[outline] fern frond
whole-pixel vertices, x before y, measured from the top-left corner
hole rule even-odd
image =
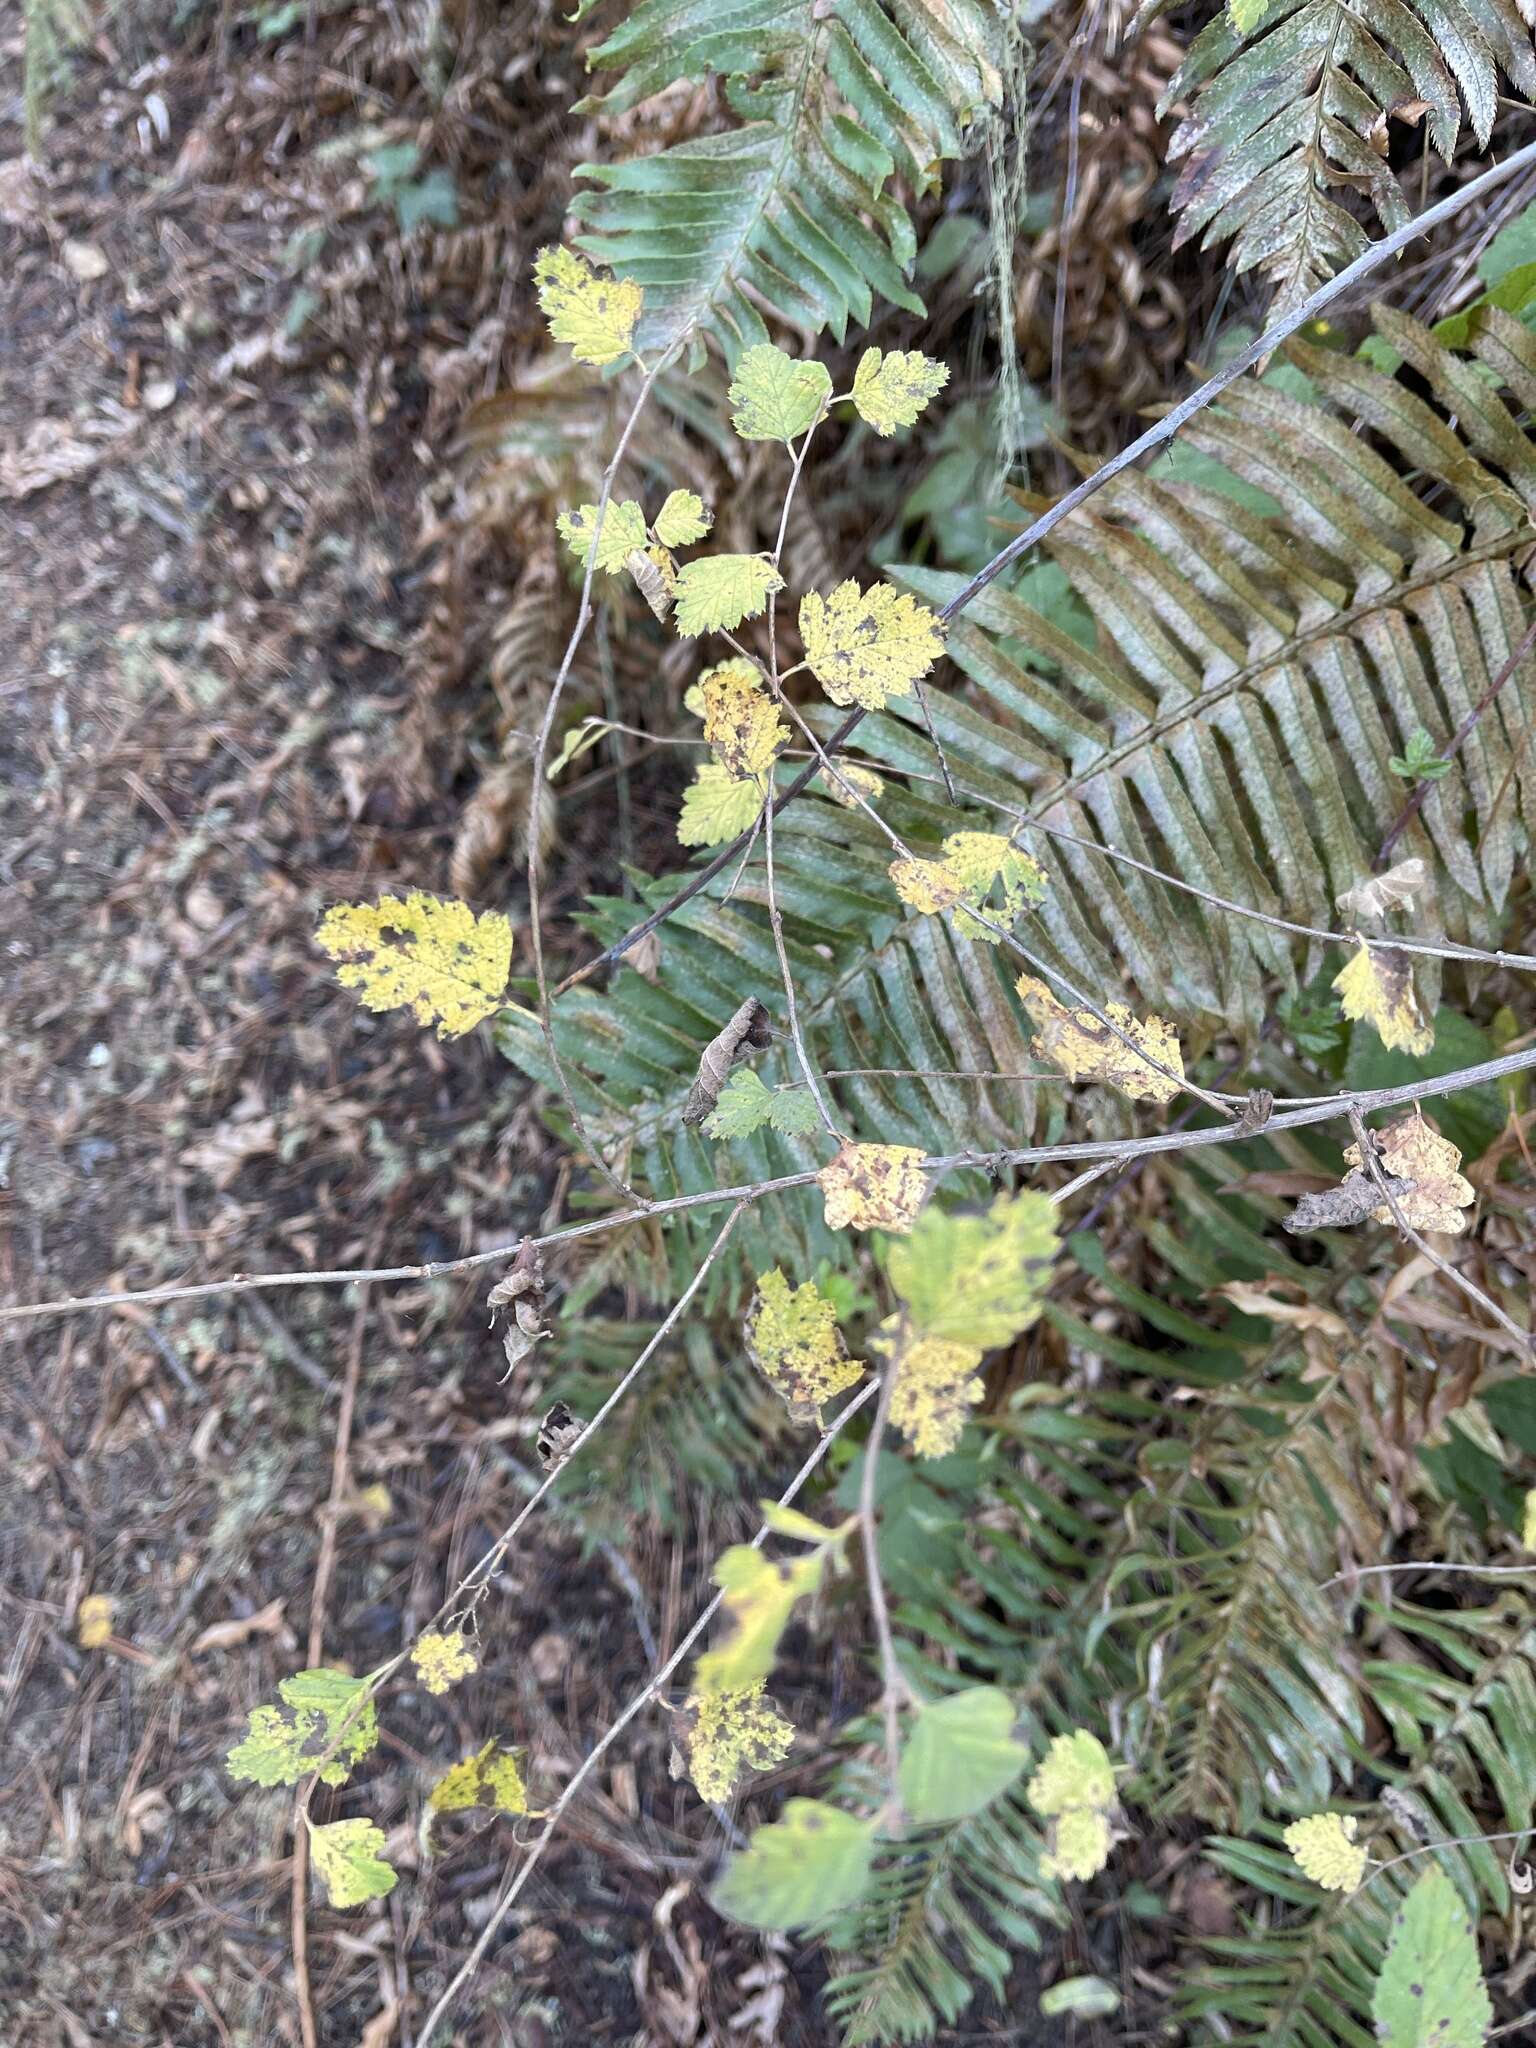
[[[1501,72],[1527,97],[1536,96],[1536,69],[1530,26],[1511,0],[1274,0],[1257,29],[1245,35],[1224,6],[1194,42],[1162,105],[1194,100],[1170,143],[1169,158],[1186,160],[1172,203],[1181,216],[1179,242],[1205,229],[1204,246],[1232,241],[1231,261],[1240,273],[1259,267],[1276,283],[1275,317],[1290,310],[1367,245],[1366,230],[1334,193],[1343,188],[1361,192],[1388,231],[1408,218],[1408,204],[1387,159],[1388,123],[1408,103],[1418,103],[1433,147],[1449,162],[1465,115],[1480,147],[1486,147],[1496,113]]]
[[[828,327],[841,340],[850,322],[868,324],[875,294],[915,312],[923,309],[904,276],[916,252],[912,224],[891,187],[897,180],[919,195],[933,186],[937,160],[957,155],[1002,96],[1003,11],[987,0],[657,0],[647,0],[592,53],[592,67],[621,74],[604,95],[583,104],[603,114],[620,114],[681,79],[724,78],[725,103],[740,125],[693,137],[658,153],[579,168],[599,188],[576,198],[584,248],[647,290],[639,345],[660,348],[690,327],[713,335],[729,359],[766,337],[765,313],[811,334]]]

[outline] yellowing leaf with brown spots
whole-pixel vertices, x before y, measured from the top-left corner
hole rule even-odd
[[[1371,947],[1362,942],[1354,956],[1331,984],[1340,997],[1345,1018],[1366,1021],[1373,1025],[1387,1050],[1400,1050],[1416,1057],[1430,1051],[1434,1041],[1433,1028],[1422,1020],[1418,1010],[1409,955],[1389,947]]]
[[[901,857],[889,863],[888,874],[901,900],[910,908],[924,915],[937,914],[962,900],[964,891],[959,877],[946,861],[915,857]]]
[[[941,1457],[956,1449],[971,1409],[984,1397],[984,1386],[978,1375],[983,1353],[975,1347],[936,1338],[921,1338],[906,1342],[896,1353],[889,1417],[920,1457]],[[901,1341],[898,1333],[872,1340],[887,1356]]]
[[[874,346],[863,354],[856,370],[852,393],[854,404],[861,417],[881,436],[889,436],[898,428],[912,426],[929,401],[948,381],[949,369],[918,351],[883,353]]]
[[[481,1808],[517,1815],[529,1812],[527,1792],[515,1753],[499,1750],[495,1737],[474,1754],[451,1767],[433,1787],[427,1804],[435,1813]]]
[[[696,493],[680,488],[669,494],[656,516],[654,530],[658,541],[668,549],[697,542],[711,527],[713,516]]]
[[[601,278],[581,255],[566,247],[549,247],[539,253],[533,265],[539,303],[548,320],[554,341],[570,345],[575,361],[600,368],[630,352],[632,339],[643,305],[643,289],[633,282]]]
[[[780,1269],[775,1268],[759,1277],[746,1324],[747,1351],[753,1362],[786,1403],[792,1421],[820,1425],[822,1405],[860,1379],[862,1367],[850,1358],[837,1324],[835,1307],[810,1280],[792,1290]]]
[[[943,652],[943,630],[936,614],[911,596],[880,583],[863,592],[852,579],[838,586],[826,600],[811,592],[802,601],[798,618],[807,662],[833,703],[879,710],[890,698],[907,696]]]
[[[849,1143],[845,1143],[817,1177],[825,1201],[825,1219],[829,1228],[879,1229],[896,1235],[910,1230],[926,1193],[927,1183],[921,1170],[922,1150],[912,1147]]]
[[[760,675],[751,664],[737,659],[710,670],[701,679],[705,738],[721,767],[733,778],[751,777],[759,782],[790,735]]]
[[[1475,1189],[1459,1171],[1462,1153],[1415,1110],[1376,1134],[1379,1167],[1388,1178],[1415,1181],[1413,1190],[1396,1198],[1405,1223],[1416,1230],[1461,1233],[1468,1227],[1469,1218],[1464,1212],[1474,1199]],[[1365,1167],[1358,1143],[1345,1149],[1344,1158],[1351,1166]],[[1394,1221],[1390,1206],[1384,1203],[1372,1212],[1373,1220],[1384,1224]]]
[[[701,1798],[713,1804],[728,1798],[748,1773],[770,1769],[787,1755],[793,1743],[794,1728],[765,1694],[762,1682],[752,1686],[690,1696],[686,1704],[696,1717],[688,1738],[689,1773]]]
[[[1178,1095],[1183,1072],[1182,1056],[1172,1025],[1154,1014],[1141,1023],[1126,1006],[1112,1001],[1103,1005],[1106,1017],[1133,1043],[1128,1045],[1088,1010],[1064,1006],[1043,982],[1026,974],[1020,976],[1016,986],[1027,1013],[1036,1026],[1039,1051],[1063,1069],[1072,1081],[1105,1081],[1131,1099],[1166,1103]],[[1170,1071],[1159,1073],[1149,1060]]]
[[[734,1691],[760,1684],[768,1675],[780,1638],[797,1601],[820,1588],[827,1553],[820,1549],[786,1562],[771,1560],[751,1544],[728,1547],[717,1562],[713,1579],[722,1592],[730,1631],[717,1645],[699,1658],[696,1670],[696,1688],[701,1694]]]
[[[424,1690],[435,1695],[444,1695],[463,1678],[478,1669],[478,1660],[468,1646],[461,1631],[446,1633],[430,1632],[421,1636],[411,1650],[411,1659]]]
[[[331,1906],[341,1908],[365,1903],[370,1899],[387,1895],[397,1882],[397,1872],[383,1859],[387,1843],[384,1831],[368,1819],[354,1818],[309,1828],[309,1845],[313,1865],[324,1886]]]
[[[357,990],[365,1008],[378,1012],[408,1005],[424,1026],[436,1019],[438,1038],[462,1035],[500,1007],[510,969],[512,933],[507,917],[491,910],[477,917],[466,905],[413,892],[407,898],[384,897],[376,904],[335,905],[317,929],[316,942],[333,960],[346,961],[336,972],[340,984]]]
[[[965,831],[947,836],[938,859],[899,858],[887,870],[902,900],[921,914],[930,914],[964,904],[988,913],[991,926],[1010,927],[1029,905],[1044,899],[1046,876],[1032,857],[1012,846],[1005,835]],[[953,924],[959,935],[997,944],[1000,933],[957,908]],[[1001,904],[991,903],[994,887],[1000,884]]]
[[[649,543],[643,511],[636,500],[610,501],[604,510],[600,529],[596,504],[585,504],[557,516],[557,530],[583,568],[594,554],[596,570],[614,573],[624,568],[631,553],[645,551]]]

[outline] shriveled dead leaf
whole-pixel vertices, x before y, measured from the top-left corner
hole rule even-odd
[[[1462,1156],[1458,1148],[1443,1138],[1417,1109],[1375,1135],[1380,1166],[1385,1176],[1414,1182],[1413,1191],[1397,1203],[1405,1223],[1414,1230],[1459,1233],[1466,1230],[1469,1220],[1465,1212],[1475,1198],[1475,1189],[1458,1171]],[[1344,1156],[1349,1165],[1365,1167],[1359,1145],[1347,1147]],[[1391,1208],[1384,1202],[1372,1212],[1375,1221],[1386,1224],[1394,1221]]]
[[[1433,1047],[1434,1031],[1419,1015],[1414,988],[1410,956],[1392,947],[1369,946],[1362,942],[1357,953],[1333,981],[1346,1019],[1367,1021],[1375,1028],[1385,1048],[1420,1056]]]
[[[1382,1206],[1383,1192],[1364,1170],[1355,1167],[1336,1187],[1304,1194],[1282,1224],[1293,1235],[1324,1229],[1351,1227],[1360,1224]],[[1399,1203],[1412,1192],[1413,1182],[1387,1177],[1387,1187]]]
[[[120,422],[98,419],[79,426],[65,420],[47,417],[33,420],[22,442],[0,448],[0,498],[22,499],[55,483],[84,476],[117,451],[136,429],[139,420],[130,416]]]
[[[587,1426],[586,1422],[574,1413],[564,1401],[556,1401],[543,1417],[535,1446],[545,1470],[552,1469],[565,1461]]]
[[[926,1193],[928,1184],[920,1166],[924,1155],[920,1148],[845,1143],[831,1162],[817,1176],[825,1200],[825,1216],[828,1228],[876,1229],[899,1235],[910,1231]]]
[[[545,1305],[543,1257],[536,1242],[529,1240],[519,1249],[507,1274],[488,1292],[487,1305],[493,1313],[505,1306],[511,1309],[503,1334],[508,1376],[530,1356],[538,1342],[549,1333],[542,1324]]]
[[[734,1062],[750,1049],[766,1049],[770,1041],[768,1012],[758,999],[751,997],[743,1002],[724,1027],[706,1047],[682,1114],[682,1121],[688,1125],[698,1125],[714,1110]]]
[[[1427,865],[1421,858],[1413,857],[1397,864],[1379,875],[1366,878],[1336,897],[1337,908],[1351,923],[1380,920],[1389,912],[1410,905],[1413,898],[1428,880]]]
[[[277,1598],[250,1616],[234,1617],[211,1625],[202,1630],[191,1645],[190,1654],[196,1656],[214,1650],[223,1650],[241,1646],[254,1636],[278,1634],[284,1626],[285,1600]]]
[[[1213,1292],[1229,1301],[1242,1313],[1305,1331],[1314,1331],[1340,1341],[1347,1341],[1350,1336],[1349,1326],[1333,1312],[1309,1302],[1289,1302],[1268,1293],[1262,1288],[1245,1282],[1231,1282],[1217,1288]]]
[[[1076,1081],[1105,1081],[1131,1099],[1167,1103],[1179,1093],[1183,1074],[1182,1056],[1172,1025],[1154,1014],[1141,1023],[1125,1005],[1114,1002],[1103,1004],[1104,1014],[1124,1037],[1119,1037],[1088,1010],[1064,1006],[1044,982],[1025,974],[1018,977],[1017,988],[1026,1011],[1037,1028],[1039,1049]]]

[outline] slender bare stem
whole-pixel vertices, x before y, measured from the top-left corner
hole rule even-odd
[[[879,1398],[864,1452],[859,1498],[859,1518],[870,1606],[878,1643],[882,1676],[882,1711],[889,1801],[896,1802],[900,1751],[900,1707],[911,1697],[911,1688],[898,1662],[879,1557],[876,1505],[878,1462],[896,1380],[897,1360],[895,1355],[885,1361],[879,1373]]]
[[[658,1696],[706,1630],[725,1596],[717,1594],[695,1621],[674,1652],[603,1733],[569,1779],[548,1814],[542,1831],[504,1889],[468,1957],[435,2004],[418,2036],[418,2048],[430,2048],[433,2036],[478,1968],[505,1919],[540,1862],[567,1808],[623,1730]],[[790,1505],[848,1421],[877,1391],[873,1380],[852,1397],[827,1429],[779,1498],[779,1505]],[[753,1547],[760,1547],[769,1533],[765,1525],[753,1540]]]
[[[1536,1565],[1485,1565],[1463,1564],[1445,1560],[1424,1560],[1350,1567],[1321,1582],[1318,1587],[1319,1592],[1341,1584],[1351,1584],[1359,1578],[1425,1572],[1455,1573],[1477,1577],[1498,1577],[1536,1573]]]
[[[769,802],[762,812],[765,831],[767,889],[769,916],[786,999],[789,1030],[799,1066],[819,1115],[828,1132],[841,1143],[845,1136],[832,1118],[809,1057],[801,1031],[794,985],[783,934],[782,918],[777,905],[774,868],[773,809]]]

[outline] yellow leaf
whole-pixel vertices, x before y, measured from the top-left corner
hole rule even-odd
[[[755,668],[738,659],[709,671],[701,680],[704,715],[704,735],[718,762],[732,778],[750,777],[759,783],[790,735]]]
[[[1356,1890],[1364,1875],[1368,1859],[1364,1848],[1354,1843],[1358,1824],[1354,1817],[1327,1813],[1309,1816],[1292,1823],[1283,1832],[1283,1840],[1302,1873],[1327,1890],[1348,1891]]]
[[[1523,1523],[1521,1539],[1522,1547],[1530,1551],[1536,1551],[1536,1488],[1525,1492]]]
[[[696,1715],[688,1741],[690,1776],[702,1800],[715,1804],[729,1797],[746,1773],[770,1769],[787,1755],[793,1743],[794,1727],[765,1695],[762,1683],[751,1686],[690,1696],[686,1704]]]
[[[695,1682],[700,1693],[733,1691],[758,1685],[770,1671],[778,1642],[798,1600],[820,1588],[826,1551],[813,1551],[787,1562],[772,1561],[751,1545],[735,1545],[725,1551],[717,1562],[713,1579],[724,1595],[724,1609],[730,1625],[729,1635],[698,1659]]]
[[[1228,0],[1227,13],[1233,28],[1244,37],[1260,24],[1268,10],[1271,0]]]
[[[1086,1808],[1076,1808],[1062,1814],[1050,1823],[1050,1847],[1039,1863],[1042,1877],[1066,1881],[1090,1879],[1103,1869],[1108,1860],[1112,1839],[1108,1815]]]
[[[1414,1190],[1396,1199],[1406,1224],[1417,1230],[1463,1233],[1470,1220],[1464,1212],[1474,1199],[1475,1189],[1458,1171],[1462,1156],[1457,1147],[1440,1135],[1419,1111],[1415,1110],[1376,1134],[1380,1167],[1387,1177],[1415,1181]],[[1351,1166],[1364,1167],[1358,1143],[1345,1149],[1344,1158]],[[1372,1212],[1373,1220],[1384,1224],[1394,1221],[1390,1206],[1384,1203]]]
[[[369,1899],[387,1895],[397,1882],[397,1872],[382,1858],[388,1842],[383,1831],[369,1820],[360,1818],[341,1821],[322,1826],[310,1826],[309,1837],[312,1862],[325,1887],[331,1905],[340,1908],[364,1903]]]
[[[891,862],[888,872],[901,900],[922,914],[931,914],[966,903],[978,911],[989,908],[991,924],[1012,925],[1029,904],[1041,901],[1047,888],[1044,873],[1030,856],[1013,847],[1005,835],[965,831],[946,837],[939,860],[906,858]],[[997,944],[999,934],[958,909],[953,923],[959,935]],[[989,899],[997,883],[1001,884],[1002,904],[991,909]]]
[[[978,1375],[983,1353],[975,1347],[936,1338],[922,1338],[906,1342],[896,1354],[889,1416],[920,1457],[936,1458],[947,1455],[957,1447],[970,1411],[984,1397],[984,1386]],[[875,1347],[888,1355],[902,1342],[898,1333],[874,1338]]]
[[[917,351],[885,354],[873,346],[864,353],[856,370],[852,393],[854,404],[861,417],[881,436],[889,436],[898,428],[912,426],[929,401],[948,381],[949,369]]]
[[[961,901],[965,894],[959,876],[947,862],[914,857],[901,857],[889,863],[888,874],[901,900],[910,908],[924,915],[934,915]]]
[[[859,808],[854,792],[870,803],[883,793],[884,784],[880,776],[872,771],[856,765],[838,762],[836,775],[829,775],[824,771],[818,776],[818,786],[836,803],[845,809],[854,810]]]
[[[764,793],[755,779],[732,777],[720,764],[712,761],[701,766],[684,796],[676,835],[683,846],[714,846],[730,841],[754,824],[764,803]]]
[[[926,1193],[927,1184],[921,1169],[923,1154],[920,1148],[846,1143],[817,1177],[825,1202],[825,1219],[829,1228],[877,1229],[901,1235],[910,1230]]]
[[[943,630],[936,614],[913,598],[881,583],[863,592],[852,579],[838,586],[826,600],[811,592],[802,601],[798,618],[807,662],[833,703],[879,710],[890,698],[907,696],[943,652]]]
[[[433,1695],[444,1695],[460,1680],[478,1669],[478,1661],[467,1645],[462,1632],[456,1630],[446,1634],[431,1631],[421,1636],[411,1650],[411,1659],[423,1688]]]
[[[783,587],[783,579],[763,555],[719,555],[697,556],[677,573],[675,628],[682,637],[693,637],[709,631],[732,630],[745,620],[760,615],[770,595]]]
[[[600,368],[631,352],[632,339],[643,305],[643,290],[635,283],[600,278],[581,255],[562,246],[543,249],[535,260],[534,271],[540,306],[548,319],[553,340],[571,345],[574,360]]]
[[[822,1405],[859,1380],[863,1367],[849,1357],[837,1324],[835,1307],[810,1280],[791,1291],[780,1268],[758,1277],[757,1289],[747,1314],[746,1337],[749,1357],[786,1403],[792,1421],[820,1425]]]
[[[598,507],[593,504],[583,504],[572,512],[558,514],[556,528],[583,568],[594,549],[597,570],[615,573],[624,568],[631,553],[645,551],[649,539],[642,509],[634,499],[609,503],[604,512],[601,530],[597,525]]]
[[[459,1811],[479,1807],[516,1815],[529,1812],[526,1789],[515,1753],[500,1751],[494,1738],[473,1755],[452,1766],[433,1787],[429,1795],[428,1806],[435,1812]]]
[[[1126,1006],[1111,1001],[1103,1005],[1106,1016],[1133,1044],[1128,1046],[1087,1010],[1065,1007],[1043,982],[1026,974],[1020,976],[1016,985],[1026,1011],[1037,1028],[1039,1051],[1062,1068],[1073,1081],[1105,1081],[1131,1099],[1165,1103],[1177,1096],[1183,1071],[1181,1052],[1171,1024],[1155,1015],[1140,1023]],[[1149,1058],[1171,1072],[1165,1075],[1146,1063]]]
[[[421,1025],[437,1020],[437,1037],[460,1036],[499,1009],[510,969],[512,936],[509,920],[499,911],[476,916],[466,905],[413,892],[407,898],[383,897],[378,904],[337,905],[327,912],[316,932],[317,944],[334,960],[349,962],[337,970],[340,984],[357,990],[364,1007],[375,1012],[409,1005]]]
[[[668,495],[655,519],[654,529],[657,540],[667,548],[689,545],[701,539],[711,526],[713,517],[698,495],[679,488]]]
[[[81,1599],[77,1612],[77,1640],[81,1648],[92,1650],[102,1648],[111,1637],[115,1602],[107,1595],[93,1594]]]
[[[745,350],[739,358],[728,394],[735,430],[743,439],[774,439],[788,443],[806,431],[822,415],[833,386],[827,369],[815,360],[800,361],[770,344],[762,343]]]
[[[1372,1023],[1387,1050],[1399,1050],[1417,1057],[1431,1050],[1434,1040],[1433,1028],[1425,1024],[1418,1011],[1409,955],[1390,947],[1368,947],[1363,941],[1354,956],[1331,984],[1340,997],[1344,1017]]]

